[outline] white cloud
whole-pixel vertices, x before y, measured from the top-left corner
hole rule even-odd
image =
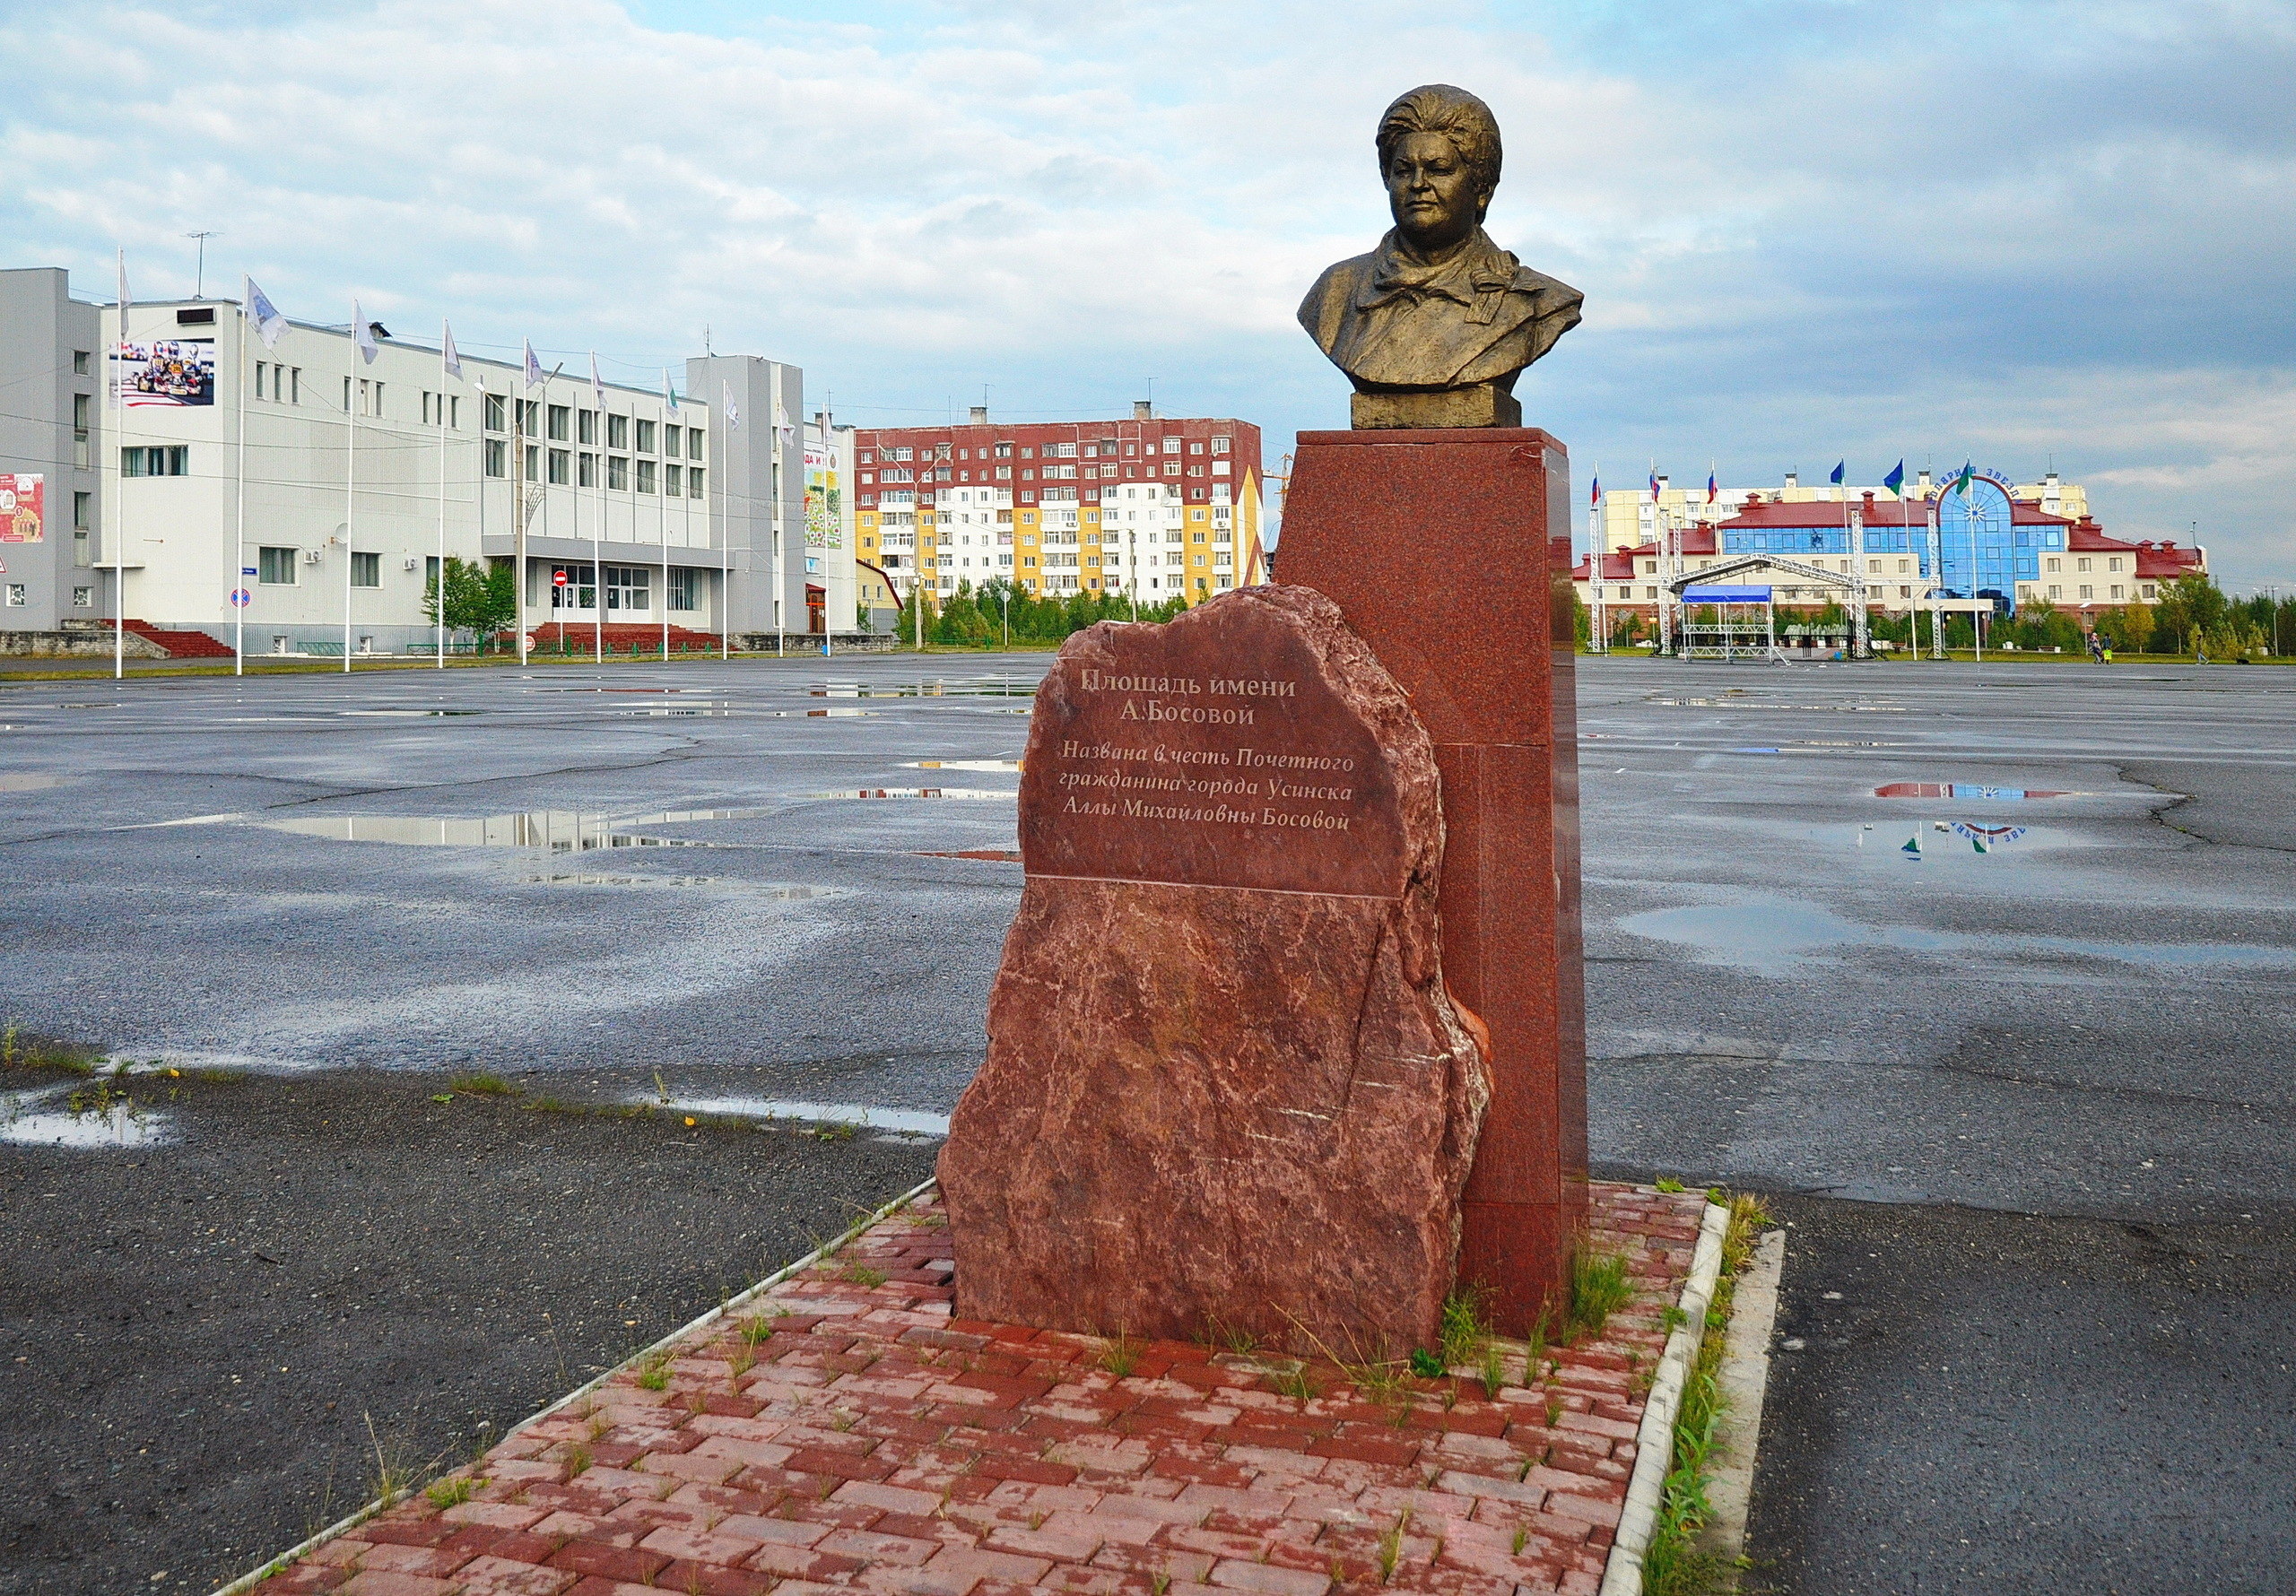
[[[1716,460],[1739,481],[1823,455],[1973,455],[2020,473],[2078,462],[2109,524],[2152,534],[2196,521],[2235,583],[2296,576],[2285,516],[2296,480],[2272,444],[2287,414],[2296,319],[2283,280],[2296,225],[2296,131],[2283,110],[2296,30],[2280,4],[1766,4],[1526,6],[1395,26],[1370,4],[842,5],[834,20],[652,0],[644,22],[606,0],[389,0],[366,6],[21,7],[0,13],[0,56],[43,63],[0,113],[0,220],[18,265],[65,264],[99,292],[114,241],[126,242],[144,292],[189,286],[187,230],[212,227],[210,285],[251,269],[292,313],[334,317],[355,292],[406,333],[451,314],[471,344],[600,351],[637,375],[713,342],[799,360],[849,418],[933,416],[989,383],[1000,411],[1112,414],[1152,374],[1170,404],[1260,420],[1275,450],[1291,427],[1335,423],[1344,390],[1289,319],[1300,290],[1329,260],[1369,247],[1385,221],[1369,146],[1378,107],[1415,81],[1464,81],[1493,102],[1508,134],[1509,172],[1492,224],[1503,244],[1587,291],[1587,322],[1523,383],[1531,414],[1592,458]]]

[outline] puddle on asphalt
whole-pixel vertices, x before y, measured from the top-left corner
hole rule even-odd
[[[104,1108],[91,1108],[76,1113],[66,1110],[18,1114],[0,1120],[0,1143],[73,1148],[122,1148],[148,1146],[172,1140],[170,1116],[121,1102]]]
[[[1022,762],[1015,760],[978,759],[924,760],[903,762],[907,767],[924,769],[949,769],[980,772],[1017,772],[1022,769]]]
[[[896,684],[864,684],[854,682],[828,682],[813,684],[807,690],[814,697],[846,698],[1032,697],[1038,690],[1036,681],[994,677],[947,679]]]
[[[522,876],[520,883],[570,886],[637,887],[688,887],[710,884],[718,879],[704,876],[629,876],[585,873],[559,873]],[[767,896],[788,896],[770,892]]]
[[[66,778],[53,775],[24,774],[0,774],[0,793],[39,791],[51,789],[63,785]]]
[[[950,1123],[946,1115],[866,1106],[734,1097],[678,1099],[668,1106],[688,1113],[796,1121],[894,1132],[911,1135],[946,1136]]]
[[[421,846],[517,848],[570,853],[604,848],[711,847],[722,845],[699,839],[642,836],[622,828],[751,818],[776,813],[772,808],[683,811],[622,818],[568,811],[543,811],[466,819],[392,816],[312,816],[254,821],[264,828],[329,839]]]
[[[344,710],[335,712],[337,716],[344,717],[375,717],[404,718],[440,717],[477,716],[486,712],[475,709],[461,709],[387,707],[384,708]]]
[[[1661,706],[1744,708],[1796,712],[1836,713],[1906,713],[1908,707],[1886,704],[1833,703],[1830,704],[1807,704],[1776,702],[1746,698],[1653,697],[1643,701]]]
[[[852,799],[931,799],[1014,801],[1018,795],[1016,792],[963,788],[922,787],[830,790],[802,794],[804,798],[821,800]]]
[[[1907,798],[2010,801],[2091,795],[2069,791],[2015,788],[1959,783],[1896,782],[1874,788],[1873,795],[1881,798]]]
[[[1813,903],[1761,898],[1735,903],[1687,906],[1638,914],[1618,921],[1619,929],[1638,936],[1676,943],[1695,950],[1704,961],[1773,976],[1795,973],[1813,958],[1830,957],[1840,950],[1866,947],[1924,953],[1977,954],[1995,958],[2055,955],[2089,958],[2139,966],[2260,967],[2296,967],[2296,949],[2219,943],[2145,944],[2022,934],[1983,936],[1856,923]]]
[[[1022,863],[1023,855],[1016,850],[1005,849],[971,849],[947,851],[918,851],[915,856],[1006,863]]]

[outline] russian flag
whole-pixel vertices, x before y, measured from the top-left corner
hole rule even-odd
[[[1653,467],[1648,484],[1651,499],[1654,503],[1658,502],[1660,498],[1660,486],[1658,475]]]
[[[1707,501],[1709,505],[1717,499],[1718,489],[1716,475],[1710,471],[1707,489]]]

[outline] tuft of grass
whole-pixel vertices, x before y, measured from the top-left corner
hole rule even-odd
[[[1512,1532],[1511,1551],[1514,1556],[1520,1556],[1527,1540],[1527,1529],[1518,1524]]]
[[[1446,1372],[1446,1361],[1437,1354],[1425,1349],[1413,1348],[1409,1356],[1408,1363],[1411,1373],[1417,1377],[1430,1379],[1441,1377]]]
[[[375,1457],[370,1496],[387,1500],[395,1499],[409,1488],[417,1476],[416,1471],[404,1455],[404,1448],[397,1444],[386,1445],[380,1439],[370,1413],[361,1413]]]
[[[884,1283],[888,1277],[884,1271],[861,1264],[857,1262],[850,1262],[844,1267],[840,1278],[848,1282],[873,1288]]]
[[[564,1444],[562,1459],[567,1468],[569,1479],[578,1477],[592,1466],[592,1454],[589,1445],[583,1442],[570,1441]]]
[[[434,1481],[427,1488],[425,1493],[433,1506],[442,1511],[469,1501],[484,1481],[466,1476],[458,1476]]]
[[[1653,1183],[1657,1191],[1667,1193],[1679,1193],[1686,1189],[1680,1181],[1668,1177],[1660,1177]]]
[[[1138,1367],[1143,1349],[1142,1343],[1120,1332],[1116,1338],[1103,1340],[1099,1360],[1100,1366],[1118,1379],[1130,1377]]]
[[[1395,1524],[1380,1540],[1378,1549],[1378,1560],[1382,1585],[1391,1581],[1401,1558],[1403,1535],[1411,1517],[1410,1509],[1403,1510]]]
[[[757,1363],[755,1344],[741,1339],[727,1355],[728,1365],[733,1378],[737,1381]]]
[[[1274,1376],[1274,1385],[1278,1393],[1305,1402],[1317,1401],[1323,1392],[1304,1361],[1299,1369]]]
[[[1164,1596],[1171,1583],[1171,1575],[1167,1571],[1159,1571],[1152,1576],[1152,1596]]]
[[[658,1392],[666,1388],[669,1375],[668,1366],[672,1355],[666,1351],[656,1351],[648,1355],[640,1363],[636,1383],[643,1389]]]
[[[1439,1321],[1439,1349],[1442,1362],[1448,1368],[1472,1363],[1491,1340],[1492,1331],[1484,1292],[1478,1289],[1455,1290],[1444,1302]]]
[[[1749,1262],[1761,1227],[1776,1222],[1754,1195],[1709,1193],[1711,1198],[1729,1210],[1731,1218],[1724,1237],[1722,1270],[1674,1429],[1674,1444],[1653,1534],[1645,1559],[1645,1590],[1652,1596],[1696,1596],[1713,1588],[1725,1570],[1724,1559],[1695,1547],[1696,1536],[1712,1516],[1708,1464],[1726,1402],[1718,1383],[1737,1276]]]
[[[1566,1340],[1573,1341],[1601,1333],[1612,1314],[1625,1305],[1632,1299],[1633,1288],[1627,1274],[1627,1261],[1622,1253],[1601,1253],[1582,1248],[1575,1252],[1571,1259],[1570,1301]]]
[[[1504,1359],[1500,1349],[1495,1341],[1485,1341],[1482,1355],[1481,1378],[1486,1400],[1494,1401],[1506,1383]]]
[[[550,1095],[544,1095],[530,1098],[526,1105],[531,1111],[561,1114],[579,1116],[586,1115],[591,1112],[590,1106],[570,1101]]]
[[[102,1059],[96,1051],[54,1039],[26,1034],[12,1020],[0,1032],[0,1072],[48,1072],[83,1076],[92,1075]]]
[[[455,1077],[449,1083],[450,1089],[458,1093],[483,1096],[512,1096],[520,1094],[522,1089],[500,1076],[487,1071],[476,1071]]]

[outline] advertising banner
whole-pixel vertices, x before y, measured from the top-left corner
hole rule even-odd
[[[838,451],[818,442],[808,441],[804,449],[804,506],[807,548],[813,549],[842,550],[842,496]]]
[[[44,478],[39,473],[0,473],[0,543],[33,544],[44,542]]]
[[[213,339],[202,340],[169,340],[114,345],[110,356],[113,397],[117,400],[124,394],[126,406],[213,406],[215,397],[215,351]]]

